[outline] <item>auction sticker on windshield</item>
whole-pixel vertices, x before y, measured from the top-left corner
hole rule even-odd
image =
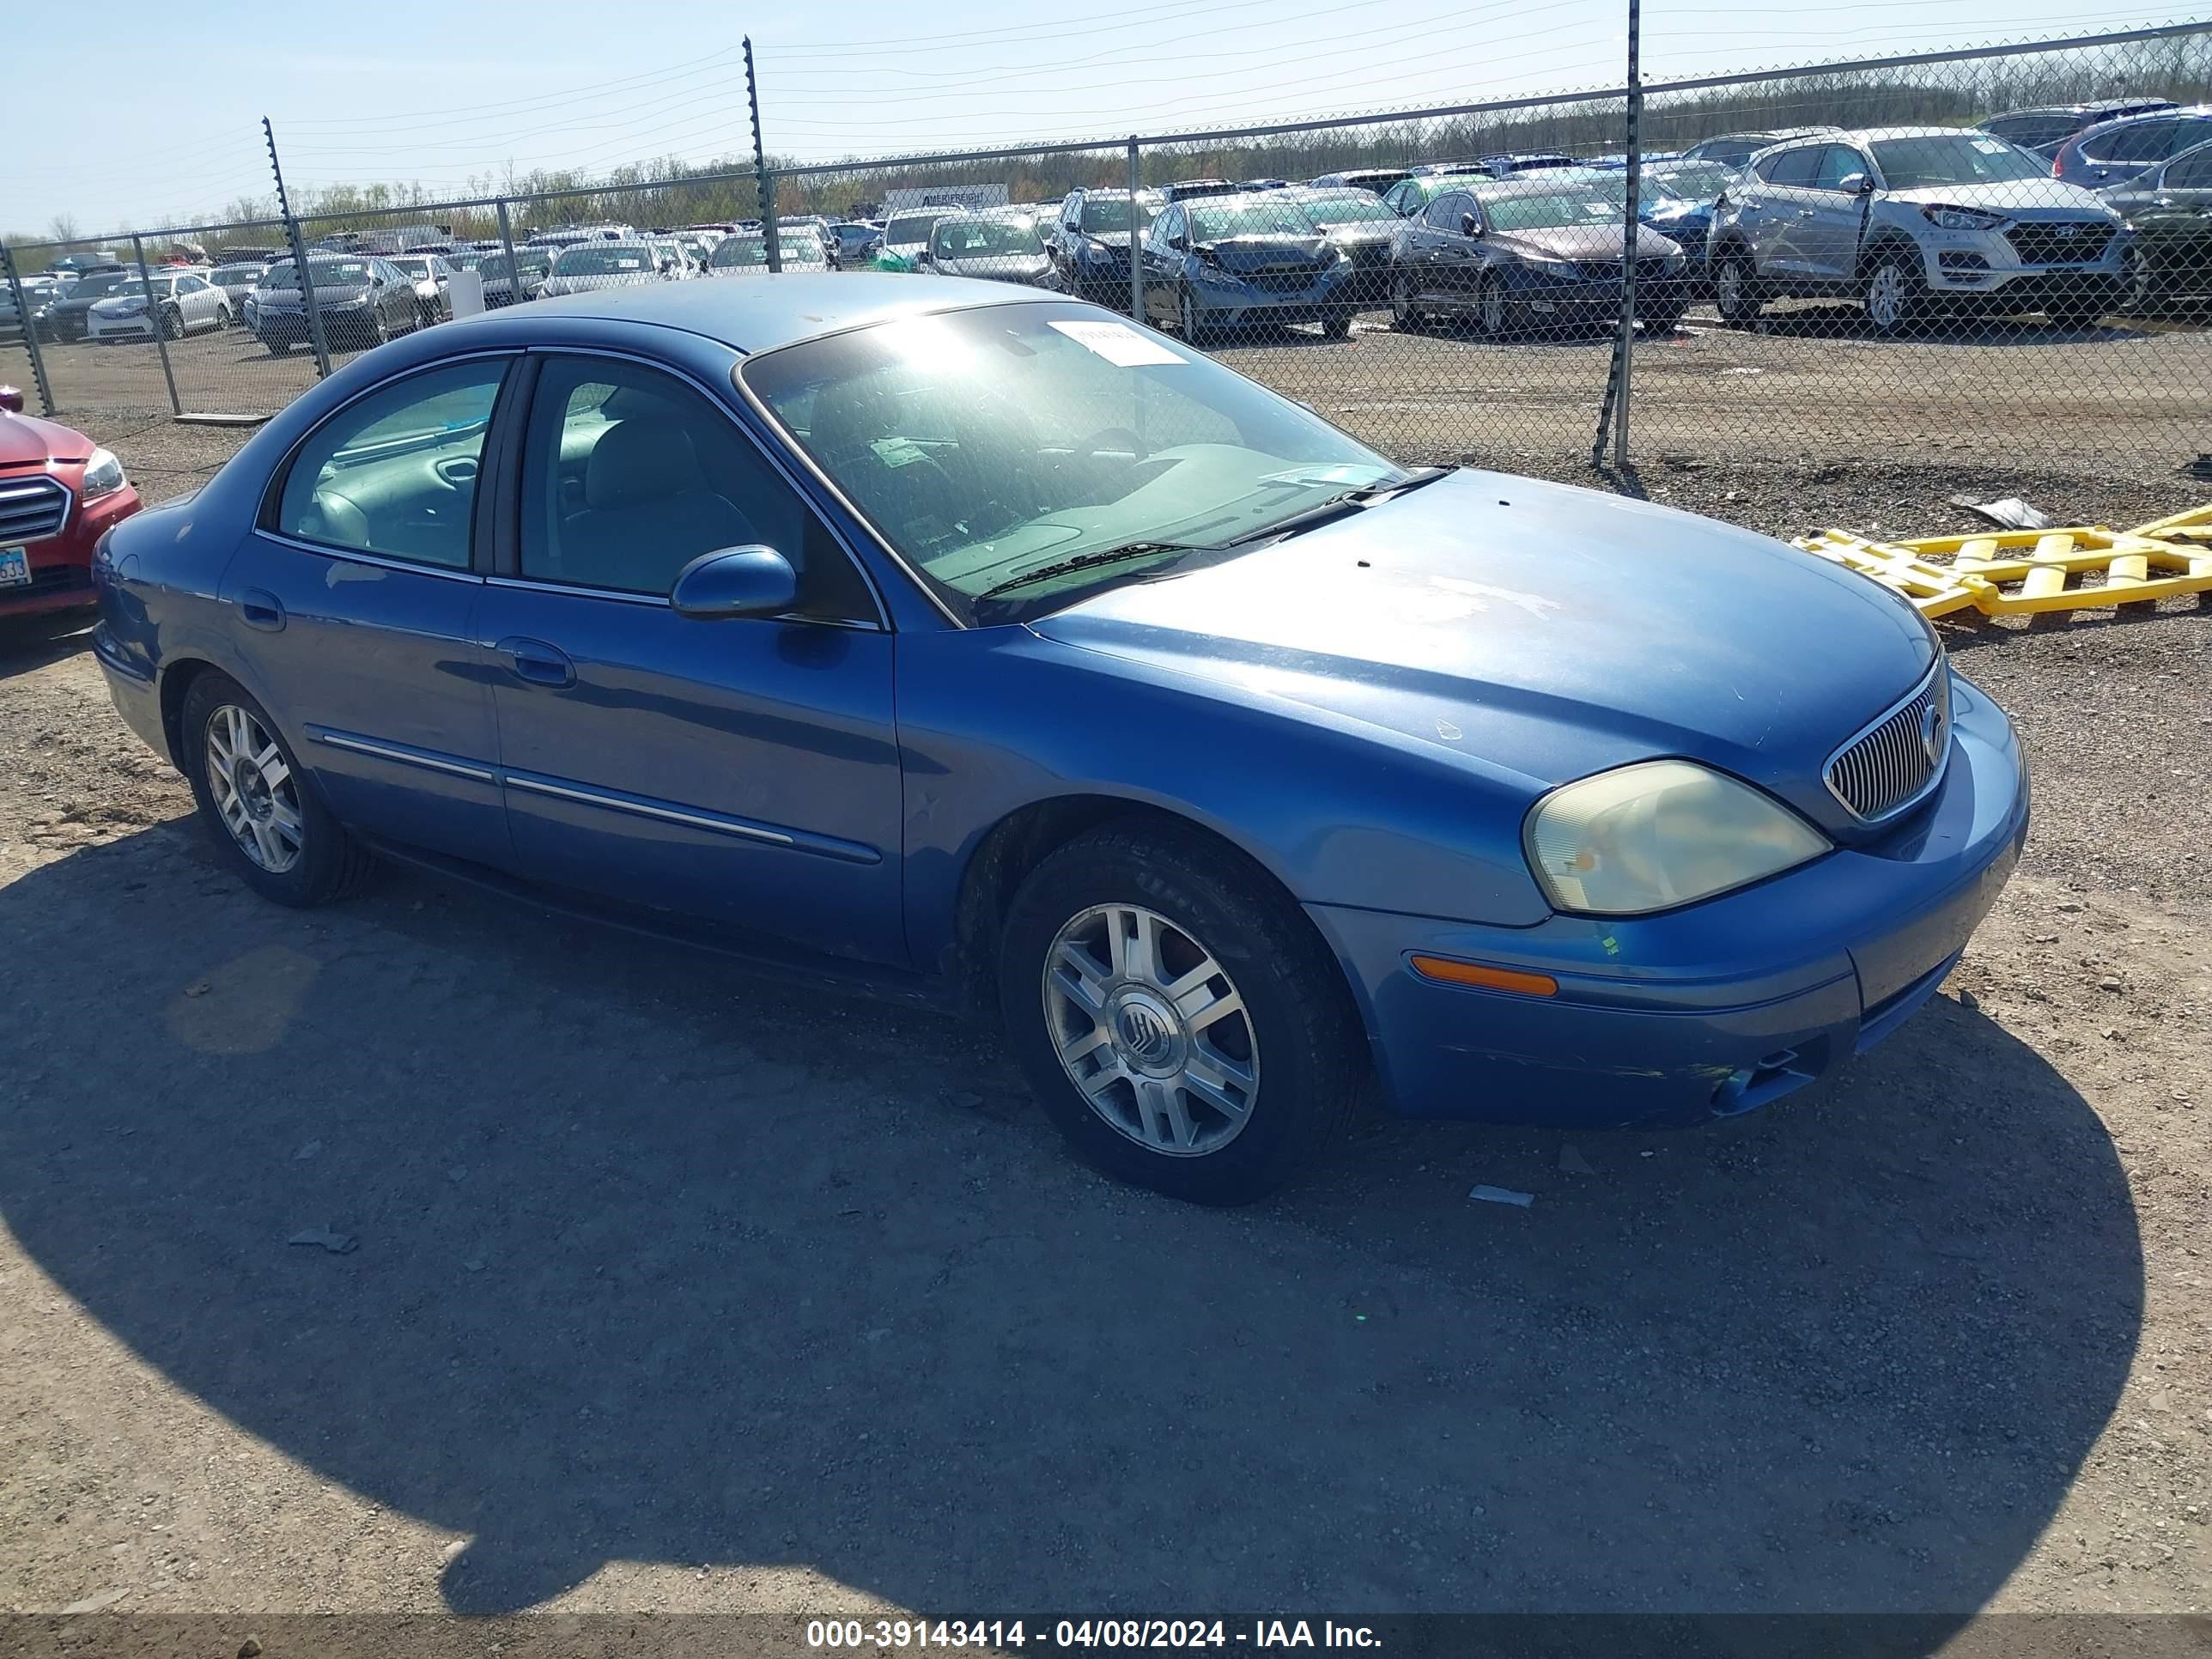
[[[26,546],[0,547],[0,588],[29,585],[32,580]]]
[[[1182,364],[1183,359],[1158,343],[1152,341],[1126,325],[1118,322],[1052,320],[1048,325],[1114,364],[1121,367]]]

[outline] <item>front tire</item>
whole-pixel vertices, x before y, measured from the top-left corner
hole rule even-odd
[[[1512,333],[1514,323],[1513,307],[1505,293],[1503,279],[1494,270],[1485,273],[1479,286],[1476,311],[1477,328],[1484,338],[1492,341],[1504,340]]]
[[[185,325],[180,310],[173,307],[163,308],[159,316],[159,323],[161,337],[164,340],[175,341],[182,339],[185,334]]]
[[[1276,1189],[1329,1143],[1362,1079],[1365,1042],[1336,963],[1304,915],[1256,868],[1191,830],[1129,819],[1085,834],[1047,856],[1019,886],[1000,934],[1000,1002],[1014,1050],[1045,1110],[1081,1156],[1110,1175],[1179,1199],[1211,1205],[1249,1203]]]
[[[1189,290],[1185,288],[1178,290],[1178,316],[1180,330],[1187,343],[1194,348],[1202,349],[1209,341],[1210,331]]]
[[[1401,271],[1392,279],[1391,319],[1394,331],[1403,332],[1419,332],[1425,325],[1425,319],[1414,303],[1410,275]]]
[[[296,908],[321,905],[356,889],[373,865],[373,856],[331,816],[265,711],[234,679],[210,669],[193,681],[185,696],[181,723],[183,761],[200,817],[230,866],[258,894]]]
[[[1926,310],[1927,289],[1917,256],[1896,247],[1880,253],[1867,276],[1863,297],[1864,311],[1870,331],[1884,337],[1893,337],[1909,331]]]
[[[1757,319],[1764,303],[1757,292],[1755,271],[1748,254],[1731,249],[1714,263],[1712,280],[1716,308],[1723,321],[1732,325],[1747,326]]]

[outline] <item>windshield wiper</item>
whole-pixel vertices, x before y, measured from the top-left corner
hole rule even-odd
[[[1433,467],[1418,471],[1404,480],[1369,485],[1334,495],[1316,504],[1213,545],[1221,548],[1243,546],[1257,541],[1295,534],[1335,520],[1382,501],[1425,486],[1452,474],[1455,468]]]
[[[1164,541],[1138,541],[1093,550],[1029,569],[981,592],[976,598],[979,601],[991,599],[1036,582],[1151,554],[1160,553],[1181,554],[1203,550],[1211,544]]]

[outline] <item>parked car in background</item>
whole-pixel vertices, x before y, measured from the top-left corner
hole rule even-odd
[[[1464,179],[1435,198],[1418,217],[1401,222],[1393,252],[1393,326],[1415,331],[1437,317],[1472,317],[1484,336],[1495,341],[1532,329],[1556,337],[1620,318],[1625,252],[1626,179],[1619,173],[1585,172],[1493,179]],[[1639,223],[1632,252],[1637,262],[1636,317],[1648,331],[1664,332],[1676,327],[1689,301],[1687,261],[1674,242]]]
[[[2062,143],[2051,158],[2052,177],[2091,189],[2103,190],[2126,183],[2159,163],[2212,138],[2212,106],[2199,106],[2105,123],[2085,130]]]
[[[1064,285],[1040,234],[1034,214],[1023,209],[961,211],[945,216],[932,228],[931,239],[917,258],[918,268],[937,275],[998,281],[1059,290]]]
[[[1480,166],[1493,177],[1504,177],[1527,173],[1573,169],[1583,165],[1577,158],[1558,152],[1527,152],[1498,154],[1480,158]]]
[[[1417,164],[1409,170],[1409,177],[1419,179],[1432,178],[1441,175],[1466,175],[1496,176],[1495,170],[1488,161],[1468,159],[1456,159]]]
[[[83,277],[100,272],[121,270],[125,267],[112,252],[66,254],[53,259],[47,268],[48,274],[65,274]]]
[[[2179,106],[2173,100],[2160,98],[2122,100],[2024,109],[1988,117],[1976,124],[1977,128],[2049,160],[2066,140],[2091,126],[2130,117],[2172,110]]]
[[[1161,194],[1164,201],[1170,203],[1239,193],[1240,187],[1233,182],[1216,178],[1199,178],[1176,181],[1162,187]]]
[[[1411,174],[1407,168],[1365,168],[1328,173],[1310,180],[1310,185],[1317,189],[1351,188],[1364,189],[1379,195]]]
[[[1492,175],[1478,166],[1471,166],[1458,173],[1411,173],[1385,191],[1381,199],[1394,215],[1402,219],[1419,214],[1437,195],[1463,184],[1469,178],[1487,178]]]
[[[594,240],[569,246],[558,254],[539,292],[544,299],[612,288],[678,280],[690,274],[672,251],[642,241],[610,242]]]
[[[0,284],[0,341],[20,341],[29,336],[42,341],[51,337],[50,313],[52,306],[64,296],[73,284],[57,276],[46,275],[20,278],[27,319],[18,311],[15,295],[4,284]]]
[[[330,254],[308,257],[307,271],[327,346],[333,350],[368,348],[420,325],[421,317],[414,282],[385,259],[373,256]],[[253,332],[271,355],[284,356],[295,346],[312,343],[312,332],[297,265],[288,260],[272,267],[254,291]]]
[[[116,456],[79,431],[22,413],[22,393],[12,386],[0,386],[0,620],[85,607],[95,602],[91,571],[94,546],[106,532],[138,511],[141,503]]]
[[[195,271],[161,270],[145,278],[128,275],[114,291],[94,301],[88,313],[88,338],[96,342],[153,337],[157,331],[164,339],[179,339],[190,333],[228,327],[234,317],[228,293]]]
[[[1692,288],[1702,293],[1705,282],[1706,251],[1716,201],[1740,170],[1717,162],[1673,161],[1657,164],[1644,171],[1640,180],[1639,210],[1643,222],[1680,247],[1688,261]]]
[[[779,252],[795,244],[809,246],[818,254],[820,262],[834,268],[837,263],[838,240],[827,222],[814,216],[778,219]],[[805,263],[811,264],[817,261],[811,256]]]
[[[887,222],[873,264],[875,270],[889,272],[911,272],[916,269],[916,257],[927,247],[930,232],[938,220],[957,209],[933,207],[893,215]]]
[[[1066,288],[1085,299],[1126,313],[1131,302],[1132,198],[1127,190],[1085,189],[1072,191],[1062,202],[1052,253]],[[1134,198],[1135,240],[1139,240],[1164,202],[1158,191],[1140,191]]]
[[[511,266],[504,250],[488,253],[477,267],[483,281],[486,309],[492,309],[538,299],[550,274],[556,249],[527,246],[515,249]]]
[[[1237,189],[1240,191],[1255,191],[1291,188],[1291,181],[1278,179],[1253,179],[1237,181]]]
[[[526,245],[556,250],[591,241],[632,241],[637,240],[639,234],[635,228],[623,224],[603,223],[592,225],[568,225],[534,230],[526,237]]]
[[[251,315],[246,303],[256,286],[270,268],[268,263],[261,261],[234,261],[216,266],[208,273],[208,280],[224,291],[229,301],[234,319],[251,327]]]
[[[1784,143],[1837,131],[1833,127],[1820,125],[1728,133],[1703,139],[1685,148],[1675,159],[1681,161],[1710,161],[1740,169],[1757,152]]]
[[[2212,298],[2212,141],[2208,141],[2160,163],[2118,188],[2104,193],[2105,203],[2121,215],[2130,234],[2124,255],[2127,309],[2140,315],[2177,303]]]
[[[46,325],[47,331],[40,337],[65,343],[85,339],[89,331],[89,312],[94,302],[121,292],[125,281],[137,281],[136,270],[127,271],[118,266],[84,275],[64,295],[52,301],[46,308]]]
[[[881,244],[882,232],[874,226],[860,222],[848,222],[833,224],[830,228],[836,241],[836,264],[840,269],[861,267],[872,260]]]
[[[224,247],[216,257],[224,264],[272,264],[288,255],[288,249],[278,247],[247,245]]]
[[[1223,328],[1248,341],[1267,326],[1317,322],[1329,338],[1344,338],[1357,308],[1351,263],[1314,225],[1291,192],[1267,191],[1168,203],[1154,220],[1141,246],[1147,319],[1177,328],[1192,345],[1203,345]]]
[[[2119,215],[2093,192],[2052,179],[2039,158],[1987,133],[1940,127],[1896,127],[1834,133],[1761,151],[1718,200],[1712,219],[1709,258],[1715,301],[1724,320],[1747,324],[1774,296],[1855,298],[1874,332],[1901,333],[1942,306],[2043,313],[2061,327],[2087,326],[2122,301],[2124,235]]]
[[[715,278],[769,272],[766,237],[757,233],[741,233],[724,238],[714,249],[706,275]],[[826,270],[829,267],[818,239],[801,238],[787,242],[779,235],[777,252],[781,270]]]
[[[450,314],[449,285],[454,268],[443,255],[427,253],[392,255],[387,262],[410,280],[415,292],[420,321],[426,325],[440,322]]]
[[[1351,268],[1345,296],[1357,308],[1379,307],[1389,304],[1391,262],[1400,217],[1369,189],[1351,186],[1327,187],[1295,187],[1289,193],[1314,228],[1328,239]]]
[[[220,867],[272,903],[311,908],[357,886],[380,848],[525,892],[565,893],[626,924],[747,952],[780,982],[834,962],[889,996],[988,1016],[1073,1149],[1121,1178],[1211,1204],[1255,1200],[1327,1151],[1351,1103],[1561,1127],[1703,1122],[1763,1106],[1841,1068],[1926,1003],[2002,891],[2027,829],[2027,779],[2013,730],[1907,604],[1856,574],[1735,527],[1606,494],[1476,471],[1408,470],[1224,365],[1079,302],[1000,285],[821,275],[748,306],[702,285],[656,285],[507,313],[399,343],[291,401],[191,499],[118,526],[100,556],[94,658],[125,724],[184,774]],[[499,457],[518,513],[471,514],[468,482]],[[1716,594],[1758,624],[1716,626]]]

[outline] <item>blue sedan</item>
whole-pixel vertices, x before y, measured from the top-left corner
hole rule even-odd
[[[123,716],[185,775],[221,854],[260,894],[302,907],[345,894],[384,856],[744,955],[777,971],[1000,1018],[1042,1103],[1080,1152],[1115,1174],[1193,1200],[1249,1200],[1310,1160],[1370,1079],[1401,1112],[1569,1125],[1686,1122],[1753,1109],[1847,1061],[1930,996],[2013,868],[2028,813],[2021,756],[2003,714],[1952,668],[1923,618],[1881,587],[1744,532],[1649,505],[1494,473],[1409,470],[1180,343],[1079,302],[988,283],[790,275],[590,294],[464,320],[368,353],[277,415],[204,489],[118,526],[100,545],[98,657]]]

